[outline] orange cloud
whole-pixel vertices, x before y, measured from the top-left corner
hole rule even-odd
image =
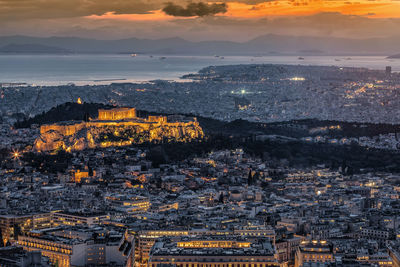
[[[163,12],[161,10],[157,10],[146,14],[116,14],[113,12],[108,12],[102,15],[96,15],[86,16],[85,18],[96,20],[101,19],[119,20],[134,21],[157,21],[168,20],[175,17],[167,15]]]
[[[359,1],[309,0],[277,0],[256,4],[249,4],[242,2],[227,2],[228,12],[216,15],[217,16],[237,18],[254,18],[269,17],[292,16],[306,16],[324,12],[333,12],[348,15],[353,15],[364,16],[372,18],[400,18],[400,2],[388,0],[379,0],[375,1],[363,0]],[[96,15],[86,16],[90,19],[106,19],[136,21],[160,21],[182,19],[187,18],[179,18],[167,15],[161,9],[152,11],[146,14],[118,14],[111,12],[101,15]]]
[[[305,1],[303,0],[284,1],[277,0],[253,5],[245,4],[247,3],[232,2],[228,4],[228,12],[220,16],[226,16],[244,18],[273,17],[278,16],[302,16],[311,15],[324,12],[335,12],[347,15],[353,15],[384,18],[400,18],[400,6],[399,2],[385,0],[381,1],[359,1],[355,2],[349,1],[334,1],[312,0]]]

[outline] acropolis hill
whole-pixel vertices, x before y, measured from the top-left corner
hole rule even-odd
[[[96,148],[116,146],[124,146],[136,143],[137,144],[148,142],[188,142],[194,140],[203,138],[204,134],[196,118],[188,118],[179,115],[163,116],[149,116],[146,118],[141,118],[137,116],[135,108],[117,108],[108,110],[100,109],[98,112],[98,118],[87,121],[70,121],[40,126],[40,135],[36,140],[34,146],[34,150],[38,152],[45,152],[60,149],[67,151],[71,151],[82,150],[88,148]]]

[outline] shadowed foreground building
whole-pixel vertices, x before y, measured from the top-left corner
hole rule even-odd
[[[75,266],[131,266],[133,254],[133,247],[131,242],[126,239],[125,233],[109,227],[108,228],[99,226],[89,227],[81,227],[58,228],[48,229],[40,231],[32,231],[26,235],[18,237],[18,244],[23,247],[25,251],[40,251],[42,255],[49,258],[52,264],[62,267]],[[131,262],[131,264],[126,263]]]
[[[5,247],[0,249],[0,266],[5,267],[49,267],[51,266],[49,262],[48,258],[42,256],[40,252],[38,251],[29,252],[25,251],[20,247]]]

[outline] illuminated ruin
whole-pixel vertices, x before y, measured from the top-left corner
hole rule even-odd
[[[150,116],[146,118],[137,117],[136,108],[115,108],[117,109],[105,110],[100,109],[98,118],[87,122],[83,121],[71,121],[41,126],[40,131],[40,135],[36,140],[34,146],[34,150],[38,152],[47,152],[61,149],[68,152],[90,148],[101,148],[117,146],[123,146],[148,142],[188,142],[203,138],[204,133],[196,118],[187,118],[183,116]]]
[[[98,111],[99,117],[98,115],[98,120],[120,120],[133,119],[137,118],[136,109],[134,108],[115,108],[117,109],[107,110],[101,109]]]

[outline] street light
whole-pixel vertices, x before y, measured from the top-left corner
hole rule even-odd
[[[14,160],[18,160],[20,158],[21,154],[18,150],[13,150],[11,154],[11,156]]]

